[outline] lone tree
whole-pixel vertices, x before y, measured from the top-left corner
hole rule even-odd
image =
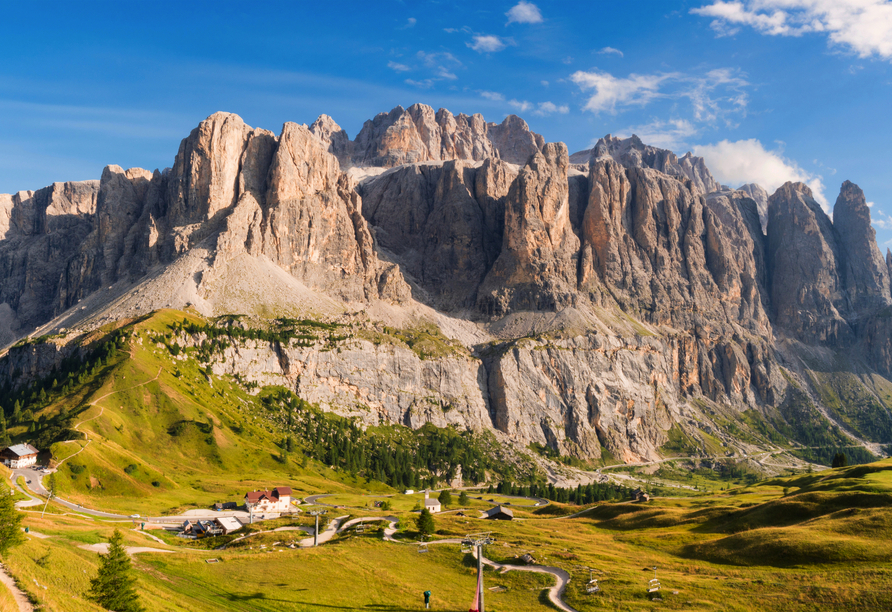
[[[23,515],[15,509],[12,492],[2,488],[0,491],[0,557],[4,557],[11,548],[24,542],[25,538],[20,526]]]
[[[117,612],[143,612],[135,587],[136,580],[132,573],[130,560],[122,544],[123,537],[120,531],[116,529],[109,541],[109,549],[107,554],[100,555],[100,566],[96,577],[91,580],[91,585],[87,597],[105,609]]]
[[[461,491],[459,498],[459,505],[463,507],[469,506],[468,505],[470,501],[470,500],[466,492],[465,491]]]
[[[417,528],[422,536],[428,536],[434,533],[435,527],[433,516],[427,508],[423,508],[417,520]]]
[[[438,500],[443,507],[452,505],[453,499],[452,501],[452,496],[449,490],[443,490],[438,497]]]
[[[833,458],[831,467],[834,468],[847,467],[848,464],[846,456],[841,452],[837,452]]]

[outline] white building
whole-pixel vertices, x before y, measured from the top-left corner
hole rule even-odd
[[[433,514],[434,513],[438,513],[442,510],[439,500],[429,498],[429,492],[425,491],[424,495],[425,495],[423,507]]]
[[[25,468],[36,464],[39,451],[28,443],[20,444],[9,447],[0,452],[0,457],[6,466],[13,469]]]
[[[292,489],[289,487],[278,487],[270,491],[253,491],[246,494],[245,499],[246,507],[254,512],[267,512],[276,513],[289,512],[290,508]]]

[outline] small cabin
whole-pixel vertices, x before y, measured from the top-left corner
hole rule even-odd
[[[513,520],[514,516],[512,510],[501,505],[498,505],[483,513],[483,519],[492,520]]]

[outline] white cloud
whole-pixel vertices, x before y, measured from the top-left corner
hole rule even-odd
[[[417,56],[427,67],[434,67],[449,63],[453,64],[457,66],[462,66],[462,62],[452,54],[448,52],[442,52],[426,53],[423,51],[418,51]]]
[[[497,36],[491,35],[475,35],[473,38],[473,43],[466,43],[468,47],[478,52],[497,52],[502,50],[506,47],[508,43]]]
[[[535,4],[521,0],[518,4],[511,8],[506,14],[508,18],[508,24],[513,23],[539,23],[544,20],[539,9]]]
[[[659,96],[659,88],[664,81],[677,77],[673,74],[651,75],[642,75],[632,74],[625,78],[617,78],[606,72],[594,72],[577,71],[569,77],[584,91],[595,90],[593,94],[586,103],[583,109],[598,113],[603,111],[614,112],[618,106],[645,105],[655,98]]]
[[[533,107],[532,103],[525,101],[520,101],[513,99],[508,101],[508,104],[516,109],[521,112],[525,112]]]
[[[874,202],[867,202],[866,204],[868,208],[871,208],[876,205],[875,204]]]
[[[405,30],[405,29],[409,29],[415,26],[417,22],[416,18],[411,17],[407,19],[407,23],[399,28]]]
[[[687,120],[681,119],[671,119],[667,121],[655,120],[649,123],[628,128],[617,133],[617,136],[625,138],[633,134],[637,135],[644,143],[656,147],[677,150],[685,146],[689,138],[697,134],[698,130],[694,124]]]
[[[644,106],[657,99],[679,99],[686,98],[691,102],[694,120],[713,123],[720,119],[731,125],[730,118],[736,115],[745,115],[748,99],[745,89],[749,84],[741,74],[730,68],[713,69],[701,75],[689,75],[678,73],[667,73],[646,75],[632,74],[625,78],[616,77],[606,72],[592,71],[578,71],[570,77],[583,91],[594,91],[583,108],[596,113],[605,112],[616,113],[618,109],[630,106]]]
[[[892,217],[880,210],[875,210],[876,214],[872,220],[872,224],[875,226],[885,230],[892,230]],[[886,242],[885,245],[888,246],[892,244],[892,240]]]
[[[615,54],[621,57],[625,57],[624,56],[623,52],[615,48],[613,48],[608,46],[603,48],[596,53],[601,54]]]
[[[420,81],[411,79],[406,79],[405,82],[406,83],[420,88],[427,89],[433,86],[435,80],[429,79],[425,79]]]
[[[876,56],[892,61],[892,3],[887,0],[742,0],[736,1],[716,0],[710,4],[690,10],[695,14],[712,18],[711,27],[720,35],[733,35],[742,27],[748,26],[766,35],[779,36],[799,36],[809,33],[822,33],[827,35],[831,44],[837,45],[852,51],[860,57]]]
[[[538,109],[532,113],[535,115],[542,116],[555,113],[564,114],[569,113],[569,106],[565,105],[561,105],[559,106],[550,101],[546,101],[538,104]]]
[[[443,78],[450,80],[454,80],[458,78],[455,74],[451,72],[446,68],[442,66],[438,66],[436,72],[435,72],[438,77]]]
[[[481,91],[480,94],[483,98],[493,101],[503,101],[504,97],[501,93],[488,91]]]
[[[693,153],[704,158],[707,166],[719,182],[733,186],[749,183],[757,183],[771,193],[787,181],[802,182],[810,187],[816,199],[826,211],[830,209],[824,193],[824,187],[821,176],[810,173],[804,170],[793,161],[783,157],[780,152],[766,150],[757,138],[733,142],[724,140],[712,145],[694,146]]]
[[[549,86],[549,81],[545,80],[540,81],[540,82],[542,86],[547,87]]]
[[[388,61],[387,67],[398,72],[408,71],[412,69],[409,66],[399,63],[392,61]]]

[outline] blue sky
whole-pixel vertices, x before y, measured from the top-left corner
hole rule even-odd
[[[734,186],[753,180],[771,189],[789,178],[808,182],[831,209],[843,179],[859,183],[871,203],[880,246],[892,245],[892,171],[888,144],[892,130],[892,0],[710,0],[610,2],[380,1],[375,2],[203,3],[150,3],[90,2],[2,3],[4,35],[0,41],[0,193],[39,188],[54,181],[98,178],[107,163],[153,169],[171,165],[180,140],[205,117],[219,109],[237,113],[249,124],[278,132],[285,121],[310,123],[321,113],[329,114],[354,137],[366,119],[395,106],[422,102],[457,113],[481,113],[491,122],[516,112],[548,140],[563,140],[573,152],[588,147],[602,135],[637,133],[650,144],[704,155],[717,178]]]

